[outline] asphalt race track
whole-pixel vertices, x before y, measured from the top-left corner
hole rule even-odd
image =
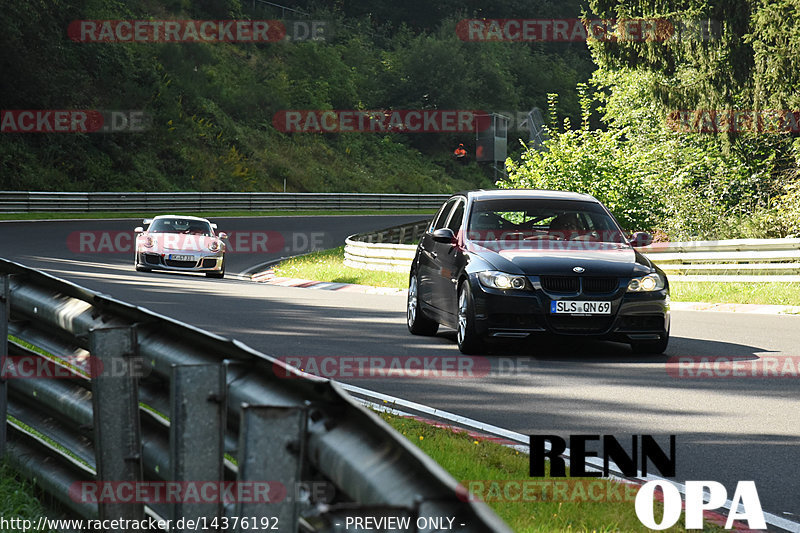
[[[666,372],[668,356],[723,356],[755,360],[767,356],[800,356],[800,316],[673,311],[671,344],[665,356],[634,356],[626,345],[602,342],[528,343],[497,346],[489,358],[493,370],[488,375],[461,379],[418,378],[342,379],[355,385],[435,407],[526,434],[613,434],[619,437],[632,434],[677,435],[677,480],[716,480],[726,485],[729,500],[738,480],[755,480],[764,511],[800,523],[800,377],[776,378],[678,378]],[[272,356],[397,356],[458,357],[453,331],[443,330],[433,340],[409,335],[405,326],[405,297],[266,286],[236,279],[214,280],[201,276],[166,273],[136,273],[132,266],[132,251],[94,253],[75,247],[75,231],[131,231],[141,220],[83,221],[59,222],[0,222],[0,255],[203,328],[239,339]],[[325,248],[341,245],[346,235],[416,220],[421,216],[372,216],[298,217],[213,219],[222,231],[269,232],[268,246],[228,255],[228,273],[237,273],[270,260],[307,251],[313,246]]]

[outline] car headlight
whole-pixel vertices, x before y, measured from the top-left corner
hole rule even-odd
[[[647,292],[664,289],[665,285],[665,280],[659,273],[653,273],[648,275],[631,279],[628,285],[627,292]]]
[[[498,271],[486,271],[478,273],[478,279],[483,286],[488,288],[503,289],[525,289],[527,285],[525,277],[506,273]]]
[[[143,243],[144,247],[148,248],[152,248],[155,244],[155,240],[150,236],[146,236]]]
[[[210,243],[209,247],[209,251],[214,252],[215,252],[219,251],[220,247],[219,241],[215,240]]]

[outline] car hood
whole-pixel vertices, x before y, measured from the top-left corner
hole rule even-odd
[[[614,243],[579,242],[575,243],[560,243],[534,248],[527,248],[516,246],[503,248],[475,245],[471,250],[498,270],[529,275],[576,275],[574,268],[579,267],[585,270],[579,274],[590,276],[632,277],[649,273],[653,266],[649,260],[628,244]]]

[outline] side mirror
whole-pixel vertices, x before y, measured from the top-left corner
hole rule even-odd
[[[218,236],[219,239],[227,239],[228,237],[227,233],[223,232],[219,232],[217,236]]]
[[[141,227],[136,227],[134,230],[135,233],[139,234],[144,232],[144,231],[143,227],[139,226]]]
[[[217,229],[217,224],[215,223],[210,223],[211,228],[215,230]]]
[[[632,235],[630,240],[633,247],[644,247],[649,245],[653,242],[653,238],[649,233],[645,232],[637,232]]]
[[[441,228],[436,230],[432,234],[433,240],[440,243],[453,244],[456,242],[456,237],[453,231],[449,228]]]

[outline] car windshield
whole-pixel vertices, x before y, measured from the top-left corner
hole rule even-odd
[[[153,221],[148,229],[149,233],[176,233],[197,235],[212,236],[211,226],[208,222],[198,220],[174,218],[161,218]]]
[[[511,240],[542,241],[559,240],[622,243],[626,242],[624,235],[612,217],[598,203],[582,201],[543,199],[493,199],[474,202],[469,221],[467,237],[474,241],[506,241]]]

